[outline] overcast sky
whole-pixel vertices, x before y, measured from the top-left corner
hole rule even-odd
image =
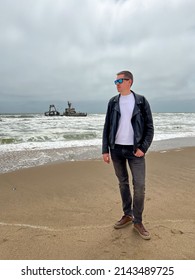
[[[113,82],[118,71],[129,70],[134,74],[134,84],[132,89],[136,92],[144,95],[150,103],[153,111],[159,112],[170,111],[195,111],[195,0],[189,0],[38,0],[0,0],[0,113],[9,112],[38,112],[47,111],[50,104],[55,104],[61,112],[66,106],[69,99],[79,111],[84,110],[90,112],[105,112],[108,100],[117,93]]]

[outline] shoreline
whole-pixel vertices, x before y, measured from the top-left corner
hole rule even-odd
[[[146,157],[147,165],[145,208],[143,218],[143,223],[150,232],[152,237],[149,241],[143,240],[133,229],[131,225],[126,228],[119,230],[113,229],[113,225],[122,215],[118,184],[111,164],[106,164],[101,160],[72,161],[56,163],[17,170],[12,172],[0,174],[0,259],[12,260],[36,259],[57,260],[64,259],[79,260],[146,259],[195,260],[195,247],[194,243],[195,227],[195,216],[194,203],[195,191],[194,187],[195,173],[195,147],[189,147],[156,152],[149,152]]]
[[[0,174],[2,174],[13,171],[32,167],[45,165],[65,162],[74,161],[92,160],[101,159],[101,146],[86,146],[82,147],[62,148],[55,149],[35,150],[27,150],[7,152],[2,152],[0,159]],[[164,140],[154,141],[151,146],[147,153],[147,154],[151,152],[156,151],[170,150],[178,148],[178,149],[187,147],[191,147],[195,146],[195,137],[190,137],[186,138],[177,138]]]

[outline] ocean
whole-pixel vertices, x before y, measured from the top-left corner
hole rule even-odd
[[[0,173],[3,173],[19,169],[46,164],[54,162],[66,161],[83,160],[101,158],[101,151],[102,133],[105,116],[105,114],[90,114],[86,117],[67,117],[63,116],[47,117],[42,114],[4,114],[0,116]],[[186,146],[194,146],[195,141],[195,113],[153,113],[155,131],[154,140],[149,151],[154,151],[175,148],[180,148]]]

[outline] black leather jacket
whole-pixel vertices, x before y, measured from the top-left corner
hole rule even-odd
[[[134,134],[134,152],[138,147],[142,152],[146,153],[148,149],[152,142],[154,134],[153,120],[151,111],[150,106],[148,102],[145,97],[137,94],[131,91],[134,95],[135,99],[135,104],[131,121],[133,126]],[[110,99],[107,110],[104,127],[103,133],[102,150],[102,154],[109,153],[109,148],[113,149],[115,145],[115,139],[118,127],[120,116],[120,111],[119,102],[120,94]]]

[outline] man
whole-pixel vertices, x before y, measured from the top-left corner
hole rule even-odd
[[[110,154],[112,160],[116,175],[118,179],[124,215],[122,217],[114,226],[115,229],[123,228],[133,222],[134,224],[134,228],[143,239],[150,239],[150,235],[142,223],[142,215],[144,207],[145,187],[145,155],[153,139],[154,132],[152,115],[149,104],[145,97],[134,93],[131,89],[133,82],[133,76],[131,72],[127,71],[122,71],[117,74],[115,82],[119,94],[110,99],[106,115],[103,133],[102,153],[104,162],[109,163],[110,161]],[[129,179],[127,167],[127,161],[131,171],[133,187],[133,199],[132,197],[129,185]]]

